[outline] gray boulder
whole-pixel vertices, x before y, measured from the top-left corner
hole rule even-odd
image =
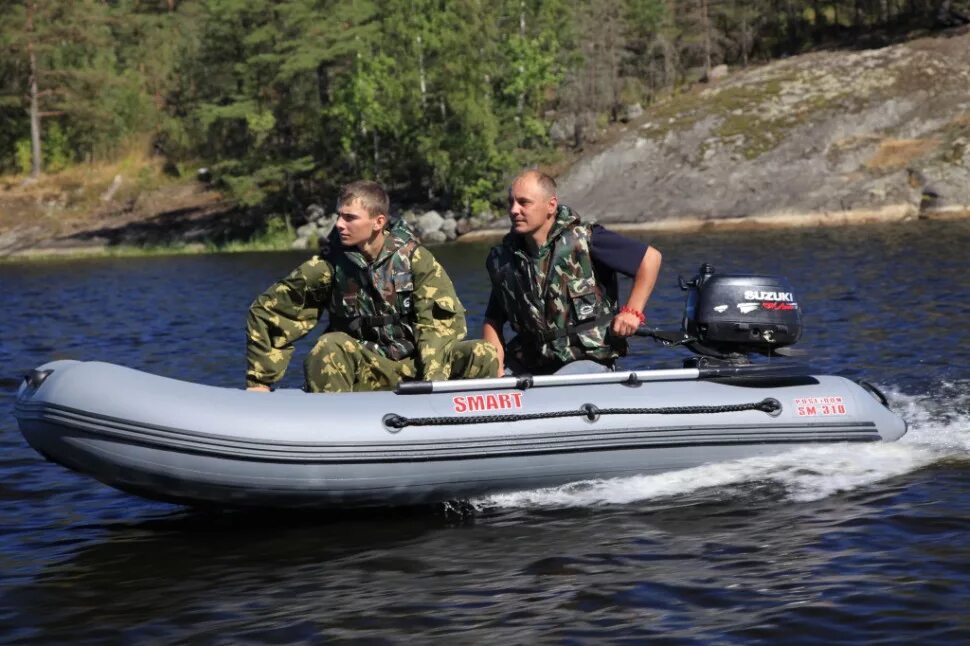
[[[321,240],[327,237],[331,232],[337,218],[337,214],[331,214],[330,216],[326,216],[317,221],[316,228],[317,237]]]
[[[418,234],[424,241],[429,233],[440,231],[444,219],[440,214],[433,210],[427,212],[422,215],[417,217],[415,225]]]
[[[572,114],[567,114],[555,120],[552,124],[549,130],[549,135],[551,143],[558,145],[563,144],[573,144],[575,139],[576,123],[576,117]]]
[[[474,229],[474,220],[470,217],[464,217],[457,221],[456,226],[456,234],[460,236],[465,234]]]
[[[324,208],[317,204],[310,204],[305,211],[305,216],[308,222],[318,221],[326,218],[326,212]]]
[[[721,64],[712,68],[706,75],[706,80],[710,82],[715,82],[727,76],[729,69],[726,64]]]
[[[440,230],[439,231],[445,235],[447,241],[451,241],[457,238],[457,221],[453,218],[447,218],[443,220]]]
[[[620,121],[628,122],[636,119],[643,115],[644,111],[640,103],[632,103],[624,106],[620,117]]]
[[[317,233],[317,225],[311,221],[306,224],[302,225],[296,229],[296,234],[297,238],[308,238],[313,235]]]
[[[433,230],[435,231],[430,231],[420,237],[423,243],[428,244],[442,243],[447,241],[448,239],[445,233],[440,230]]]

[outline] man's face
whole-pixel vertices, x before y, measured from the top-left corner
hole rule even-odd
[[[338,216],[334,225],[340,237],[341,245],[349,247],[358,246],[370,240],[374,233],[381,231],[383,227],[385,218],[381,216],[371,216],[359,199],[340,205],[338,211]]]
[[[548,195],[532,177],[524,177],[517,180],[509,189],[509,214],[512,231],[518,234],[529,235],[541,230],[545,227],[550,227],[556,210],[557,200],[553,197]]]

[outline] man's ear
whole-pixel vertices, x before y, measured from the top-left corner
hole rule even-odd
[[[379,214],[373,218],[373,231],[380,231],[384,229],[387,223],[387,216],[384,214]]]
[[[557,210],[558,206],[558,200],[557,196],[551,196],[548,202],[548,214],[555,214]]]

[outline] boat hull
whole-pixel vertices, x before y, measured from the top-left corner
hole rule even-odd
[[[38,368],[52,371],[40,385],[22,385],[14,412],[27,443],[48,459],[122,490],[152,499],[194,505],[232,507],[321,508],[419,504],[596,479],[655,473],[722,461],[777,454],[800,446],[899,440],[907,425],[855,382],[833,376],[722,382],[704,380],[559,386],[511,391],[401,395],[390,392],[314,395],[299,391],[255,392],[187,383],[107,363],[59,361]],[[690,410],[698,406],[735,406],[769,398],[780,402],[780,411],[687,412],[608,414],[615,409]],[[397,428],[387,424],[390,415],[424,422]],[[515,416],[558,414],[575,410],[574,416],[519,420]],[[591,404],[604,414],[580,414],[583,404]]]

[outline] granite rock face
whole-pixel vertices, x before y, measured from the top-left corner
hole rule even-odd
[[[891,209],[914,217],[935,210],[970,209],[970,32],[916,41],[875,50],[814,53],[746,70],[733,70],[731,75],[647,108],[614,144],[594,155],[583,157],[558,179],[562,200],[587,215],[606,222],[646,222],[689,217],[701,219],[882,210]]]

